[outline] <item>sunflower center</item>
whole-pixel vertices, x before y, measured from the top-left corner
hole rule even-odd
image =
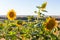
[[[10,12],[9,16],[12,17],[14,17],[14,12]]]
[[[50,30],[54,28],[55,24],[55,20],[51,20],[47,23],[46,28]]]

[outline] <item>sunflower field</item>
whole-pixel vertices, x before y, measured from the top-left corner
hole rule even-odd
[[[42,14],[42,12],[48,12],[45,10],[46,9],[47,2],[44,2],[41,6],[37,6],[38,9],[38,11],[34,11],[37,14],[37,17],[35,18],[35,20],[32,21],[32,19],[33,17],[31,16],[26,17],[28,18],[28,21],[24,21],[24,20],[16,20],[16,12],[14,11],[14,9],[9,10],[7,14],[7,18],[8,18],[8,20],[4,20],[3,22],[2,21],[0,21],[0,40],[3,38],[4,40],[60,40],[60,27],[58,25],[60,24],[57,23],[57,20],[54,17],[49,16],[45,18],[45,15],[44,14]],[[45,18],[45,19],[44,18]],[[43,19],[44,19],[44,20]]]

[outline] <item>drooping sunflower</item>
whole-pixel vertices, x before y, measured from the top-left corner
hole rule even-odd
[[[7,18],[10,20],[14,20],[16,17],[16,12],[12,9],[8,11],[10,12],[7,13]]]
[[[45,2],[41,5],[41,9],[44,10],[46,8],[47,2]]]
[[[56,18],[49,17],[47,18],[46,19],[47,22],[45,24],[45,29],[49,30],[49,31],[58,26],[56,25],[58,24],[55,19]]]

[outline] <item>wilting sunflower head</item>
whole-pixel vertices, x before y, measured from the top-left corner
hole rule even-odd
[[[18,20],[17,19],[16,24],[17,26],[21,26],[23,24],[22,21]]]
[[[16,12],[12,9],[8,12],[7,17],[9,20],[14,20],[16,17]]]
[[[46,8],[47,2],[45,2],[41,5],[41,9],[44,10]]]
[[[57,23],[55,19],[56,18],[49,17],[45,19],[47,20],[47,21],[45,25],[45,29],[49,30],[49,31],[56,27],[57,27]]]

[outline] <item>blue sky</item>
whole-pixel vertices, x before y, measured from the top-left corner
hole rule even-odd
[[[44,13],[42,14],[49,15],[60,15],[60,0],[6,0],[8,1],[4,0],[0,0],[0,15],[6,15],[9,10],[14,9],[16,11],[17,15],[35,15],[34,11],[38,9],[35,7],[40,5],[45,1],[49,2],[48,3],[46,9],[48,12],[49,13]]]

